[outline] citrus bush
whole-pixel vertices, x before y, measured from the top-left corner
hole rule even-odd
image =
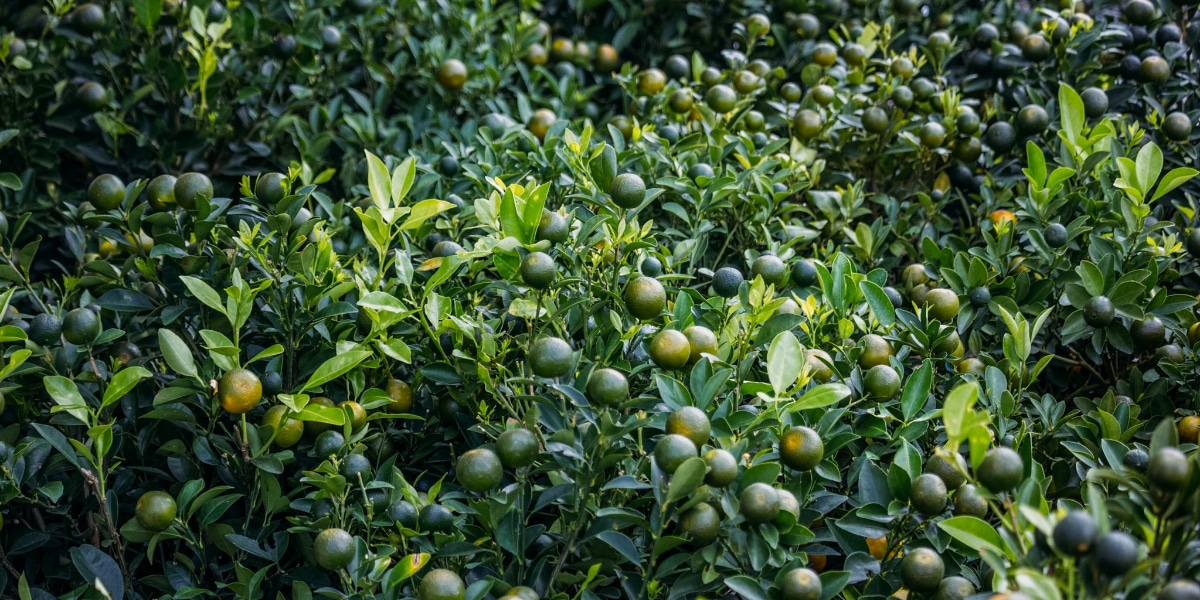
[[[385,0],[228,2],[49,0],[0,10],[0,510],[0,596],[22,598],[467,598],[1034,599],[1199,597],[1200,275],[1196,123],[1200,13],[1188,2],[965,3],[930,0],[690,3],[414,3]]]

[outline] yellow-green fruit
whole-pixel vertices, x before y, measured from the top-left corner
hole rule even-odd
[[[796,426],[788,429],[780,436],[779,448],[780,460],[787,466],[797,470],[806,471],[814,469],[822,460],[824,451],[823,442],[817,432],[809,427]]]
[[[697,325],[693,325],[684,329],[683,333],[688,340],[690,345],[690,353],[688,364],[694,364],[701,358],[703,354],[717,355],[719,351],[719,347],[717,338],[714,332],[706,327]]]
[[[271,427],[275,431],[274,444],[282,448],[289,448],[299,442],[304,432],[304,422],[288,416],[288,407],[281,405],[276,405],[267,410],[263,418],[263,424]]]
[[[665,308],[666,300],[666,294],[662,284],[655,279],[644,276],[639,276],[629,283],[624,293],[624,299],[629,312],[635,317],[643,320],[658,317]]]
[[[652,340],[649,347],[649,353],[653,362],[662,369],[671,370],[679,369],[687,365],[691,355],[691,347],[687,337],[683,333],[676,330],[667,329],[659,332]]]
[[[161,491],[149,491],[142,495],[137,502],[135,510],[135,516],[139,524],[147,530],[158,532],[163,531],[170,527],[175,519],[177,507],[174,498],[168,493]]]
[[[711,425],[706,413],[697,407],[686,406],[675,410],[667,417],[666,428],[667,433],[683,435],[693,442],[698,448],[704,445],[708,440],[711,434]]]

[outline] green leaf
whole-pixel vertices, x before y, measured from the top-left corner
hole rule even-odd
[[[10,172],[0,173],[0,187],[4,187],[14,191],[21,191],[23,188],[23,184],[19,177],[15,174]]]
[[[74,381],[62,376],[45,376],[43,380],[45,388],[57,405],[50,412],[66,412],[84,425],[90,425],[88,408],[79,391]]]
[[[324,362],[314,373],[304,385],[301,391],[306,391],[318,387],[343,375],[371,356],[372,352],[360,350],[353,350],[335,356]]]
[[[1106,289],[1105,280],[1103,273],[1095,263],[1085,260],[1080,263],[1076,270],[1081,279],[1082,284],[1091,296],[1103,295]]]
[[[411,212],[405,222],[401,225],[400,230],[406,230],[417,229],[424,225],[428,220],[452,208],[455,205],[442,200],[430,199],[421,201],[414,205]]]
[[[170,330],[163,328],[159,330],[159,347],[166,362],[175,372],[192,377],[198,377],[198,371],[192,354],[186,343],[176,334]]]
[[[913,372],[905,383],[902,395],[902,408],[905,421],[911,421],[925,405],[932,388],[933,365],[931,360],[926,359],[921,366]]]
[[[977,399],[979,390],[978,384],[973,382],[967,382],[958,385],[947,394],[943,404],[943,418],[947,435],[952,440],[960,440],[965,437],[968,418],[973,406]]]
[[[640,555],[636,546],[629,537],[619,531],[611,530],[606,530],[599,533],[596,537],[610,546],[619,553],[627,560],[636,565],[641,565]]]
[[[615,178],[617,169],[617,157],[615,149],[610,145],[606,144],[602,144],[601,152],[592,159],[589,164],[589,169],[593,180],[600,192],[608,193],[612,180]]]
[[[1178,167],[1168,172],[1161,180],[1150,201],[1155,201],[1171,191],[1177,188],[1196,176],[1200,172],[1193,168],[1187,167]]]
[[[391,181],[388,175],[386,166],[381,159],[369,151],[365,151],[368,170],[368,184],[372,201],[381,213],[389,210],[392,206],[391,202],[392,196]]]
[[[195,277],[189,276],[181,276],[180,279],[195,297],[207,306],[217,311],[223,315],[227,315],[225,307],[221,300],[217,291],[201,280]]]
[[[834,404],[851,395],[851,389],[842,383],[826,383],[809,390],[798,400],[790,404],[787,408],[788,412],[821,408]]]
[[[121,370],[114,376],[105,391],[102,401],[102,407],[107,407],[119,400],[137,385],[141,380],[151,377],[153,375],[148,370],[140,366],[133,366]]]
[[[702,458],[692,457],[683,462],[671,476],[666,495],[665,503],[672,503],[688,497],[702,484],[707,470],[707,464]]]
[[[1136,186],[1141,193],[1143,197],[1147,195],[1153,185],[1158,179],[1161,172],[1163,157],[1161,150],[1154,142],[1148,142],[1138,153],[1136,161],[1136,175],[1137,181]]]
[[[1085,108],[1080,95],[1071,87],[1062,82],[1059,86],[1059,104],[1062,129],[1071,143],[1076,144],[1086,122]]]
[[[409,157],[400,163],[393,171],[390,185],[391,203],[391,207],[399,207],[411,189],[415,179],[416,167],[415,158]]]
[[[746,575],[738,575],[724,579],[724,584],[744,600],[768,600],[769,596],[757,580]]]
[[[1015,578],[1020,590],[1032,598],[1040,600],[1062,600],[1062,596],[1058,587],[1056,580],[1029,568],[1022,568],[1017,570]]]
[[[798,340],[791,331],[783,331],[772,340],[767,357],[767,368],[769,380],[776,396],[781,396],[795,384],[800,374],[803,363],[803,351]]]
[[[895,308],[881,286],[873,282],[864,280],[860,282],[859,286],[871,310],[872,314],[879,323],[885,327],[892,325],[896,320]]]
[[[989,550],[1000,556],[1013,556],[994,527],[981,519],[973,516],[956,516],[938,522],[938,527],[949,535],[969,548]]]
[[[1022,170],[1036,190],[1042,188],[1046,180],[1047,174],[1046,164],[1043,152],[1040,148],[1033,140],[1027,141],[1026,156],[1029,166]]]
[[[385,590],[389,590],[398,591],[398,586],[421,570],[431,559],[431,554],[427,553],[419,553],[415,554],[410,554],[398,560],[395,565],[384,577],[384,582]]]

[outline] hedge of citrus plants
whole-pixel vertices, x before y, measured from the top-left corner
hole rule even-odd
[[[46,0],[0,6],[0,598],[93,598],[743,599],[1200,599],[1200,315],[1199,14],[1195,0],[807,0],[714,2],[383,0]]]

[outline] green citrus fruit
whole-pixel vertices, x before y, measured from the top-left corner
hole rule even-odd
[[[1167,61],[1160,56],[1151,55],[1144,58],[1140,64],[1139,73],[1139,78],[1146,83],[1162,84],[1167,82],[1171,76],[1171,69]]]
[[[400,500],[391,504],[388,508],[388,516],[392,519],[399,525],[407,529],[416,530],[418,526],[418,513],[416,508],[409,501]]]
[[[77,92],[77,97],[80,105],[86,112],[97,112],[108,106],[110,99],[110,95],[106,87],[96,82],[90,81],[80,86]]]
[[[1176,579],[1163,587],[1157,595],[1156,600],[1200,600],[1200,584],[1193,581],[1182,579]]]
[[[386,409],[388,413],[397,414],[410,412],[413,406],[413,392],[411,386],[407,383],[401,380],[392,378],[387,381],[385,391],[389,399]]]
[[[733,267],[722,267],[714,272],[712,283],[713,291],[719,296],[725,298],[732,298],[737,295],[744,278],[741,272],[737,269]]]
[[[1094,556],[1100,571],[1113,578],[1120,577],[1129,571],[1137,564],[1140,554],[1138,541],[1131,535],[1122,531],[1112,531],[1098,538],[1095,544]]]
[[[705,478],[705,483],[713,487],[722,488],[728,487],[736,478],[738,471],[737,461],[731,453],[723,449],[710,449],[702,455],[708,468]]]
[[[1108,297],[1101,295],[1090,298],[1085,304],[1082,311],[1085,322],[1092,327],[1101,328],[1105,327],[1113,321],[1115,317],[1115,307]]]
[[[223,409],[232,414],[244,414],[254,408],[262,398],[262,385],[257,375],[250,370],[239,368],[226,372],[218,382],[218,396]]]
[[[972,484],[965,484],[953,493],[954,511],[955,515],[964,515],[973,516],[981,519],[986,518],[989,508],[986,500],[977,487]]]
[[[527,361],[532,372],[537,376],[551,378],[557,378],[566,374],[570,371],[573,360],[573,352],[568,342],[560,338],[554,337],[543,337],[534,342],[527,353]]]
[[[876,334],[866,334],[858,341],[858,346],[864,349],[859,358],[859,366],[869,369],[876,366],[883,365],[888,365],[893,352],[889,342],[884,338]]]
[[[345,530],[338,528],[328,528],[321,531],[314,540],[313,547],[314,556],[318,565],[325,569],[336,571],[347,567],[353,559],[355,554],[355,542],[353,537]]]
[[[666,294],[662,284],[652,277],[640,276],[631,281],[627,286],[624,293],[624,301],[631,315],[638,319],[645,320],[658,317],[666,307]]]
[[[528,429],[518,428],[505,431],[496,439],[496,453],[503,465],[510,468],[526,467],[533,463],[539,451],[539,443],[534,433]]]
[[[557,120],[557,115],[552,111],[545,108],[536,110],[527,123],[527,128],[539,141],[543,141],[550,128]]]
[[[562,243],[567,241],[570,232],[568,220],[559,213],[547,210],[543,210],[542,216],[539,222],[537,233],[537,239],[550,241],[552,243]]]
[[[938,476],[949,490],[956,490],[966,482],[966,462],[958,452],[951,452],[943,448],[938,448],[925,463],[924,471]]]
[[[953,576],[944,578],[939,584],[936,592],[932,600],[963,600],[975,594],[976,590],[975,586],[968,580],[960,576]]]
[[[1003,154],[1009,152],[1016,146],[1017,140],[1017,136],[1013,127],[1009,123],[1001,121],[994,124],[989,127],[985,133],[984,138],[984,142],[997,153]]]
[[[944,143],[947,134],[945,129],[939,122],[931,121],[924,124],[919,131],[919,138],[922,144],[928,148],[935,148],[939,147]]]
[[[273,207],[285,197],[287,192],[286,183],[286,176],[280,173],[267,173],[260,176],[257,181],[254,190],[255,197],[259,200]]]
[[[639,175],[632,173],[623,173],[616,176],[612,181],[609,191],[614,203],[621,208],[630,209],[636,208],[644,201],[646,193],[646,186],[643,180]]]
[[[716,509],[706,503],[702,502],[689,509],[680,516],[678,523],[678,531],[684,537],[690,540],[694,546],[705,546],[715,541],[719,537],[721,526],[720,517]]]
[[[945,569],[944,562],[940,555],[931,549],[922,547],[909,551],[901,561],[901,578],[905,586],[914,591],[922,593],[929,593],[935,591],[943,578]]]
[[[805,363],[810,370],[812,377],[818,381],[824,383],[830,381],[834,374],[830,364],[832,364],[832,358],[826,351],[819,349],[808,349],[805,353]]]
[[[263,425],[270,426],[275,433],[274,444],[281,448],[289,448],[299,442],[304,432],[304,421],[288,416],[289,408],[283,405],[276,405],[267,410],[262,421]]]
[[[1174,112],[1167,115],[1162,124],[1162,130],[1170,140],[1182,142],[1187,140],[1191,134],[1193,126],[1191,119],[1184,112]]]
[[[104,174],[95,178],[90,184],[87,191],[87,199],[97,210],[108,211],[115,209],[120,206],[125,197],[125,184],[117,177],[110,174]]]
[[[1183,488],[1189,482],[1191,471],[1190,462],[1184,453],[1174,447],[1163,447],[1150,455],[1147,467],[1147,476],[1150,482],[1155,488],[1168,492],[1174,492]]]
[[[775,520],[780,510],[779,496],[775,488],[765,483],[755,482],[743,489],[739,495],[740,512],[748,523],[756,524],[766,523]]]
[[[430,504],[421,508],[418,514],[418,521],[420,530],[431,532],[448,532],[453,528],[454,522],[453,516],[450,510],[442,505],[434,504]]]
[[[941,288],[935,288],[928,291],[925,297],[925,301],[929,306],[929,315],[935,319],[944,322],[951,322],[957,317],[960,306],[958,295],[952,290]]]
[[[449,90],[460,90],[465,84],[468,77],[468,70],[464,63],[454,58],[443,61],[436,70],[435,78],[438,84],[443,88]]]
[[[655,95],[662,91],[665,86],[667,79],[666,74],[662,71],[656,68],[651,68],[639,73],[637,79],[638,90],[647,95]]]
[[[357,484],[356,479],[361,476],[364,480],[368,478],[372,469],[372,466],[368,458],[362,454],[348,454],[342,464],[340,471],[341,475],[346,478]]]
[[[1094,87],[1090,87],[1083,90],[1080,95],[1084,105],[1086,118],[1097,118],[1103,115],[1108,111],[1109,105],[1109,100],[1106,94],[1102,89]]]
[[[810,109],[804,109],[797,112],[793,119],[793,130],[798,138],[806,140],[811,139],[820,134],[824,127],[824,123],[823,119],[819,113]]]
[[[658,439],[653,453],[655,462],[664,473],[673,474],[683,462],[698,455],[697,445],[684,435],[676,434],[667,434]]]
[[[148,202],[151,208],[157,211],[168,211],[175,207],[174,188],[177,180],[175,176],[163,174],[150,181],[144,192]]]
[[[323,432],[333,430],[335,426],[331,424],[317,421],[305,421],[305,432],[310,436],[316,436]],[[335,408],[335,403],[329,398],[319,396],[310,399],[308,404],[327,408]]]
[[[820,463],[824,456],[824,449],[823,442],[817,432],[809,427],[801,426],[794,426],[784,431],[780,437],[779,446],[780,461],[791,468],[803,471],[808,471],[813,469]]]
[[[910,503],[915,511],[926,516],[935,516],[944,512],[947,502],[947,487],[940,477],[931,473],[924,473],[913,479],[911,484],[910,497]]]
[[[464,600],[466,592],[464,581],[455,572],[445,569],[434,569],[423,577],[419,587],[418,600]]]
[[[367,416],[365,409],[362,405],[354,401],[347,400],[337,404],[337,408],[344,411],[348,408],[351,414],[350,419],[351,429],[352,433],[356,433],[360,431],[366,426]]]
[[[1166,330],[1164,325],[1158,317],[1154,316],[1147,316],[1146,318],[1133,323],[1130,328],[1130,333],[1135,346],[1141,349],[1149,349],[1156,348],[1162,345],[1165,341]]]
[[[784,280],[787,274],[787,267],[778,256],[771,254],[764,254],[756,259],[751,266],[751,273],[755,276],[761,276],[765,284],[779,286]]]
[[[822,599],[823,587],[819,575],[813,570],[806,568],[797,568],[789,571],[785,574],[781,584],[783,600],[818,600]]]
[[[715,333],[706,327],[698,325],[692,325],[684,329],[683,333],[689,342],[690,350],[690,354],[688,364],[694,364],[705,354],[717,356],[719,352],[719,343]]]
[[[687,337],[680,331],[665,328],[655,335],[649,346],[649,356],[656,366],[666,370],[674,370],[679,369],[687,365],[690,359],[692,351]]]
[[[620,67],[620,60],[619,53],[612,45],[606,44],[602,44],[597,47],[593,61],[595,70],[602,73],[610,73],[616,70]]]
[[[154,490],[145,493],[136,501],[135,516],[139,524],[144,528],[151,531],[160,532],[166,530],[173,524],[177,510],[176,501],[171,495],[163,491]]]
[[[326,458],[339,453],[345,445],[345,439],[341,432],[331,430],[327,430],[319,434],[314,442],[314,454],[319,458]]]
[[[675,410],[668,416],[666,423],[666,433],[683,435],[693,442],[697,448],[703,446],[708,440],[711,434],[711,426],[706,413],[701,409],[689,406],[685,406]]]
[[[201,173],[189,172],[182,175],[177,178],[174,189],[174,197],[178,205],[188,210],[194,209],[196,205],[196,197],[202,196],[210,201],[213,197],[213,184],[207,176]]]
[[[884,364],[874,366],[867,370],[863,377],[864,389],[871,398],[878,400],[887,400],[895,397],[901,386],[900,376],[891,366]]]
[[[587,383],[587,396],[590,401],[600,406],[616,406],[629,398],[628,380],[621,372],[610,368],[601,368],[592,372]]]
[[[864,130],[870,133],[877,134],[882,133],[887,130],[889,123],[889,118],[887,112],[883,109],[879,107],[871,107],[864,110],[861,117],[861,120]]]
[[[737,97],[736,91],[732,88],[723,84],[717,84],[708,89],[705,95],[705,102],[711,110],[719,114],[724,114],[733,110],[736,105]]]
[[[1008,447],[996,447],[987,452],[977,472],[978,480],[989,490],[995,493],[1007,492],[1020,484],[1024,477],[1024,464],[1020,454]]]
[[[557,274],[557,270],[554,260],[547,254],[543,252],[530,252],[522,262],[519,270],[522,280],[531,288],[541,290],[549,288],[553,283]]]
[[[95,312],[85,307],[70,310],[65,316],[62,322],[62,335],[69,343],[77,345],[89,345],[100,335],[102,328],[99,316]]]
[[[456,474],[457,480],[464,488],[476,492],[484,492],[499,486],[503,476],[503,470],[500,458],[491,450],[484,448],[476,448],[466,452],[459,457],[456,464]]]
[[[1055,525],[1052,534],[1055,547],[1065,555],[1075,557],[1087,554],[1091,549],[1097,535],[1097,525],[1090,515],[1083,511],[1073,511],[1068,514]]]

